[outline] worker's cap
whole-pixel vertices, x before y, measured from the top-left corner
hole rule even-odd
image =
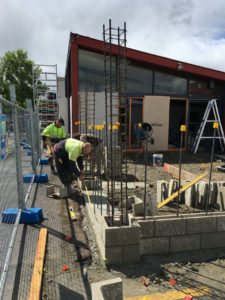
[[[58,119],[57,118],[58,122],[60,122],[62,125],[63,127],[65,123],[64,124],[64,120],[60,115]]]

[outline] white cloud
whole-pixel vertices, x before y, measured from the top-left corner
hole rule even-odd
[[[108,25],[108,19],[111,18],[113,26],[121,28],[126,20],[128,32],[127,36],[128,42],[127,46],[147,52],[223,71],[225,72],[224,52],[225,48],[225,2],[221,0],[169,0],[116,0],[112,1],[70,0],[10,0],[1,0],[0,5],[1,16],[0,21],[0,57],[7,51],[22,48],[28,52],[29,57],[37,63],[46,64],[57,64],[59,75],[64,76],[69,39],[69,33],[72,32],[102,40],[102,24]]]

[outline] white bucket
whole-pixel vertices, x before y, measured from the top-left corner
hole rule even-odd
[[[153,154],[153,166],[162,166],[163,162],[163,154]]]

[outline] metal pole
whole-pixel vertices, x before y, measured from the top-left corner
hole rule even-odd
[[[23,178],[22,169],[22,160],[20,146],[19,133],[19,129],[18,116],[16,107],[13,107],[12,112],[13,110],[14,130],[15,149],[16,163],[17,185],[18,197],[18,207],[23,210],[27,209],[25,203],[24,198]],[[15,87],[16,86],[12,85],[10,87],[11,98],[12,102],[16,105],[16,98],[15,91]]]
[[[70,137],[72,138],[73,132],[73,128],[72,125],[73,127],[73,123],[72,108],[72,95],[70,98]]]
[[[144,190],[144,220],[146,217],[146,195],[147,179],[147,172],[148,156],[148,146],[149,134],[147,130],[146,135],[146,143],[145,147],[146,145],[145,150],[145,178],[144,183],[145,181]]]
[[[41,157],[40,139],[40,133],[39,122],[39,118],[38,107],[39,106],[35,105],[35,112],[36,126],[37,142],[37,147],[38,159],[42,158]]]
[[[214,153],[215,142],[215,138],[216,130],[218,129],[219,125],[220,124],[215,122],[213,125],[214,132],[213,137],[212,147],[211,158],[210,172],[209,177],[209,181],[207,194],[206,209],[206,216],[208,213],[208,208],[210,197],[210,189],[211,181],[212,169]]]
[[[138,151],[138,147],[140,142],[140,131],[141,123],[138,123],[136,128],[138,129],[137,142],[137,146],[136,151],[137,149],[136,153],[135,164],[135,180],[134,178],[135,185],[136,187],[136,178],[137,164]]]
[[[182,155],[183,139],[183,134],[185,130],[185,125],[182,125],[180,129],[181,134],[180,143],[179,164],[179,173],[178,184],[178,188],[177,205],[177,218],[179,215],[179,208],[180,196],[181,180],[181,171],[182,159]]]
[[[37,173],[37,167],[35,146],[34,133],[34,120],[33,115],[32,104],[31,99],[26,99],[26,102],[28,111],[30,127],[31,145],[32,162],[32,166],[33,172],[36,176]]]

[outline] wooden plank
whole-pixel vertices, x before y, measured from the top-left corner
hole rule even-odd
[[[40,298],[41,288],[43,269],[45,252],[47,237],[47,229],[43,227],[40,231],[38,243],[37,247],[35,260],[32,278],[30,288],[29,296],[28,300],[39,300]]]
[[[173,178],[178,179],[179,177],[179,168],[169,164],[165,163],[164,164],[164,171],[172,175]],[[181,180],[188,180],[190,181],[195,179],[197,175],[190,172],[189,172],[182,170],[181,171]],[[203,179],[203,181],[208,181],[205,179]]]
[[[195,179],[191,182],[186,185],[179,190],[179,193],[182,193],[183,192],[194,184],[200,180],[208,174],[208,172],[206,172],[204,173]],[[158,203],[158,208],[160,208],[166,204],[171,201],[176,197],[178,196],[178,191],[174,193],[169,197],[159,204]]]

